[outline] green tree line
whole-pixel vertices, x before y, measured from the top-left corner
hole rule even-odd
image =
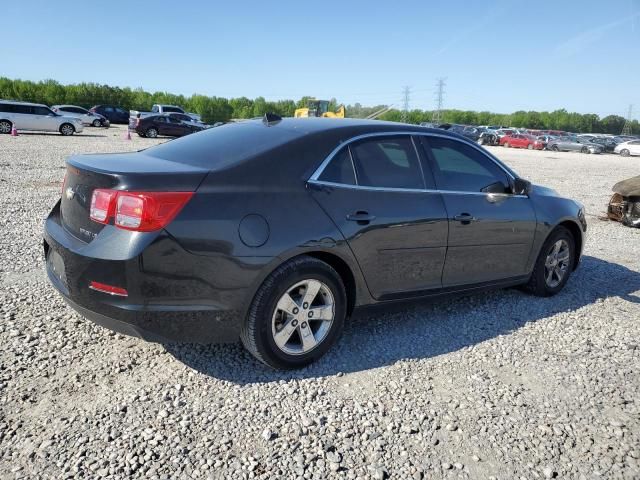
[[[274,101],[268,101],[261,97],[250,99],[246,97],[228,98],[195,94],[190,96],[178,95],[166,92],[148,92],[140,88],[116,87],[94,83],[84,83],[64,85],[54,80],[32,81],[0,77],[0,98],[41,103],[48,105],[61,104],[73,104],[87,108],[99,104],[112,104],[127,109],[149,111],[154,103],[178,105],[202,116],[203,120],[210,123],[232,119],[259,117],[269,112],[284,116],[293,116],[295,109],[306,106],[309,97],[304,97],[296,101],[290,99]],[[620,134],[626,120],[622,116],[612,115],[601,118],[595,114],[581,114],[560,109],[552,112],[522,111],[506,114],[448,109],[441,112],[441,122],[475,125],[505,125],[538,129],[549,129],[588,133],[605,133]],[[383,105],[367,107],[358,103],[346,106],[348,117],[363,118],[381,109]],[[429,122],[433,116],[433,111],[415,109],[407,113],[409,123]],[[385,120],[401,121],[402,111],[392,109],[378,118]],[[633,133],[640,133],[640,123],[635,119],[631,125]],[[335,99],[330,100],[330,109],[335,110],[339,104]]]

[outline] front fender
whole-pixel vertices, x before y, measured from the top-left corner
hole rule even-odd
[[[576,260],[580,259],[585,242],[587,226],[582,205],[577,201],[559,196],[554,190],[545,187],[533,185],[530,197],[536,212],[537,223],[533,246],[529,261],[529,270],[532,270],[541,248],[549,235],[557,226],[563,224],[570,228],[576,239]],[[577,260],[573,266],[577,266]]]

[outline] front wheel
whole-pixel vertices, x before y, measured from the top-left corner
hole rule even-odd
[[[627,149],[623,149],[622,151],[621,149],[620,155],[624,157],[628,157],[630,155],[630,151]],[[1,124],[0,122],[0,131],[2,131]]]
[[[524,286],[526,290],[535,295],[545,297],[557,294],[566,284],[573,270],[575,258],[575,239],[569,230],[561,226],[557,226],[552,232],[546,240],[541,249],[535,264],[534,269],[528,283]]]
[[[532,150],[533,148],[533,144],[529,143],[527,146],[527,149]]]
[[[586,147],[582,147],[581,152],[581,153],[585,154],[589,154],[590,152],[590,150]]]
[[[272,273],[259,289],[254,298],[241,331],[241,340],[246,349],[261,362],[275,369],[293,369],[303,367],[315,361],[325,354],[341,334],[347,311],[347,299],[344,285],[338,273],[329,265],[312,257],[302,256],[287,262]]]
[[[156,138],[158,135],[158,133],[157,129],[153,128],[148,128],[145,133],[145,137],[150,138]]]
[[[4,120],[0,121],[0,133],[5,134],[10,134],[12,130],[12,123],[7,120]]]
[[[505,142],[504,145],[504,147],[509,148],[510,148],[510,146],[509,142]]]
[[[101,121],[99,119],[95,119],[92,123],[93,127],[100,127],[101,125]]]
[[[74,134],[75,133],[75,129],[72,124],[66,123],[65,123],[60,126],[59,132],[64,136],[70,136]]]
[[[552,151],[557,152],[559,151],[559,147],[557,145],[553,145],[551,148]]]

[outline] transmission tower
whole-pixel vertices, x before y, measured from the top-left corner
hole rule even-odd
[[[402,91],[403,95],[403,108],[401,117],[401,121],[404,123],[408,123],[408,117],[410,97],[411,90],[409,86],[405,86]]]
[[[623,127],[621,135],[631,135],[632,131],[631,125],[632,119],[632,115],[633,105],[629,105],[628,113],[627,118]]]
[[[436,109],[433,113],[432,119],[432,123],[436,124],[436,125],[441,123],[441,113],[443,105],[444,95],[444,88],[446,83],[444,78],[439,78],[436,84]]]

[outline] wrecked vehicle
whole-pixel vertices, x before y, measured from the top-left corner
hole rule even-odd
[[[614,193],[610,200],[607,210],[607,215],[610,219],[622,222],[626,226],[636,227],[640,228],[640,176],[636,176],[619,182],[614,185],[612,189]]]

